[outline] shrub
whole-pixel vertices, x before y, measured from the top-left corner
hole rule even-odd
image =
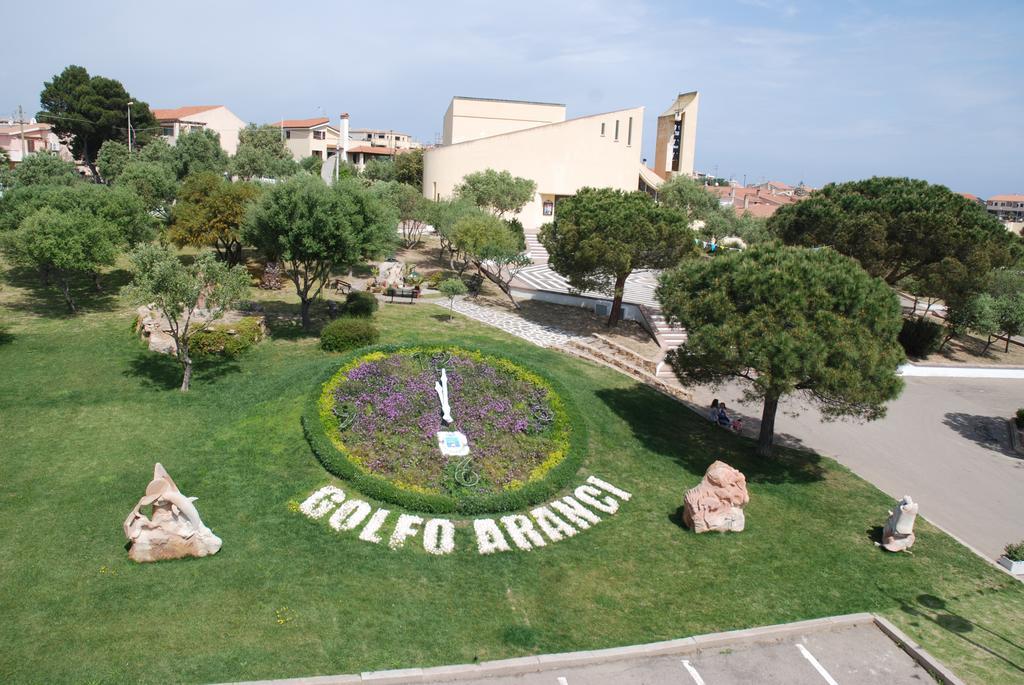
[[[1006,545],[1004,552],[1006,557],[1013,561],[1024,561],[1024,541]]]
[[[1015,422],[1018,428],[1024,429],[1024,408],[1019,408],[1016,413]]]
[[[442,269],[437,271],[432,272],[426,277],[424,282],[431,288],[436,289],[440,283],[450,278],[458,277],[455,272]]]
[[[349,317],[338,318],[325,326],[321,333],[321,348],[326,351],[341,352],[355,348],[373,344],[378,340],[379,332],[372,322],[362,318]]]
[[[194,334],[191,339],[190,352],[200,357],[222,356],[230,358],[236,357],[261,340],[264,335],[258,318],[252,317],[246,317],[235,323],[227,324],[220,324]]]
[[[374,294],[364,291],[351,291],[346,298],[345,313],[350,316],[363,317],[370,317],[379,307],[379,303]]]
[[[918,317],[904,320],[898,339],[908,356],[920,358],[926,357],[938,350],[943,338],[943,330],[940,325],[926,319]]]

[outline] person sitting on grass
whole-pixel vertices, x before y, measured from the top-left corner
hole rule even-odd
[[[711,403],[708,417],[710,421],[714,422],[718,422],[719,410],[719,401],[716,397]]]
[[[727,411],[725,403],[720,403],[718,406],[717,424],[722,427],[730,429],[738,433],[742,427],[742,422],[739,418],[735,419],[731,419]]]

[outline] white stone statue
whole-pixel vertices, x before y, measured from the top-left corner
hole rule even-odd
[[[146,488],[146,494],[138,502],[123,524],[124,532],[130,543],[129,557],[138,562],[147,562],[191,556],[200,557],[215,554],[221,547],[223,541],[204,525],[193,503],[197,498],[184,496],[161,464],[155,463],[153,479]],[[152,520],[142,513],[141,508],[152,504]]]
[[[440,382],[435,382],[435,389],[440,399],[442,411],[442,420],[449,426],[455,421],[451,415],[451,409],[449,401],[447,377],[446,370],[441,368]]]
[[[914,543],[915,539],[913,528],[919,508],[918,504],[913,501],[909,495],[905,495],[902,499],[897,502],[895,509],[889,512],[889,517],[883,529],[881,546],[887,550],[895,552],[909,550]]]

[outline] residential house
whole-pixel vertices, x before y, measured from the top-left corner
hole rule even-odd
[[[1024,236],[1024,194],[999,194],[988,198],[985,204],[988,212],[1000,220],[1009,231]]]
[[[351,129],[350,134],[350,139],[354,145],[361,146],[393,148],[399,150],[417,149],[423,146],[419,143],[413,140],[411,135],[391,130],[373,129]]]
[[[337,152],[340,140],[340,134],[338,129],[330,124],[330,120],[326,116],[317,118],[282,120],[272,125],[281,129],[283,139],[296,161],[312,156],[325,160]]]
[[[203,106],[187,106],[174,109],[154,109],[153,113],[161,128],[161,135],[172,144],[176,143],[180,135],[193,130],[208,129],[218,134],[221,146],[228,155],[235,155],[238,145],[239,133],[247,124],[223,105],[205,105]]]
[[[771,217],[780,207],[796,203],[807,195],[799,196],[794,195],[795,188],[788,186],[783,188],[784,184],[776,184],[769,189],[765,183],[757,186],[707,186],[707,190],[718,197],[721,206],[733,208],[738,217],[747,214],[761,218]]]
[[[33,119],[27,122],[20,122],[12,120],[0,122],[0,146],[6,153],[11,167],[15,166],[28,156],[36,152],[47,151],[58,155],[66,161],[74,161],[67,145],[53,132],[51,124],[45,123],[38,123]]]

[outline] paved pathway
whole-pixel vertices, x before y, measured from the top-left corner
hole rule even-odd
[[[493,307],[487,307],[479,305],[466,298],[457,298],[454,304],[454,310],[466,316],[514,335],[542,347],[558,347],[563,346],[573,339],[583,337],[571,335],[567,332],[552,326],[545,326],[529,321],[522,317]],[[447,303],[438,300],[437,304],[447,309]]]
[[[894,498],[909,494],[920,503],[921,514],[993,561],[1007,544],[1024,538],[1024,457],[1011,449],[1006,421],[1024,402],[1024,380],[908,377],[902,397],[890,404],[886,418],[864,424],[840,421],[823,424],[816,409],[803,409],[797,418],[785,413],[798,407],[789,401],[780,406],[776,424],[777,438],[830,455]],[[739,405],[740,389],[734,385],[713,393],[709,388],[694,388],[693,399],[704,408],[716,396],[744,415],[744,433],[757,434],[761,406]],[[878,524],[884,523],[885,511],[879,511]]]

